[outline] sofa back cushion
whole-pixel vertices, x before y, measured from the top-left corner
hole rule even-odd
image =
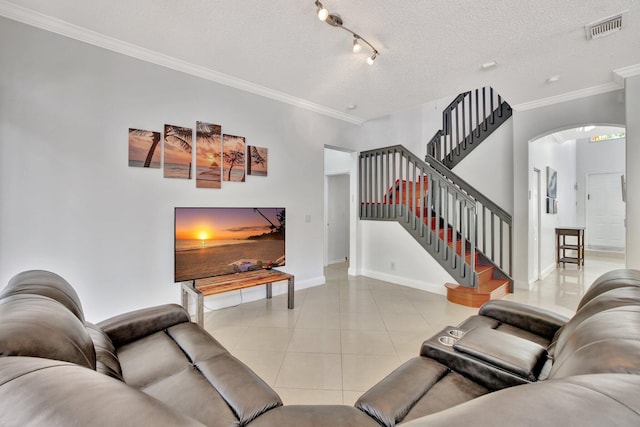
[[[626,287],[640,287],[640,271],[631,269],[616,269],[603,274],[595,280],[581,299],[576,309],[579,310],[591,300],[601,294],[617,288]]]
[[[15,294],[0,299],[0,356],[28,356],[52,359],[74,363],[95,370],[96,366],[96,360],[94,346],[83,322],[63,305],[55,300],[44,296],[31,294]]]
[[[22,272],[14,276],[0,294],[0,299],[11,295],[26,294],[42,295],[53,299],[64,305],[70,311],[81,321],[85,320],[80,300],[77,294],[70,284],[60,276],[52,272],[41,270],[32,270]]]
[[[598,373],[625,373],[640,374],[640,309],[639,305],[626,305],[598,312],[584,320],[572,331],[564,346],[556,351],[551,369],[548,378],[566,377],[576,375]]]
[[[613,288],[599,294],[591,299],[579,309],[576,313],[556,334],[548,349],[549,354],[561,353],[564,347],[571,338],[574,331],[584,321],[597,313],[610,309],[623,306],[632,305],[640,306],[640,287],[630,286],[626,287]]]

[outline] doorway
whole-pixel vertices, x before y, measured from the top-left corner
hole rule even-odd
[[[333,264],[348,261],[349,253],[349,237],[350,233],[349,220],[349,191],[350,175],[345,174],[327,176],[327,221],[326,225],[327,229],[327,264]]]

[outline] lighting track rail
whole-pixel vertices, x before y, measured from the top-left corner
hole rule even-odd
[[[371,49],[372,53],[366,60],[369,65],[373,65],[374,62],[379,55],[378,50],[369,42],[361,36],[343,25],[343,21],[340,15],[331,13],[325,8],[320,1],[316,0],[315,2],[317,15],[319,19],[334,27],[345,30],[353,36],[353,40],[352,51],[355,53],[359,53],[362,48],[361,42],[367,45]]]

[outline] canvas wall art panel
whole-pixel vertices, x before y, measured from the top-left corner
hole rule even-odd
[[[171,178],[192,179],[192,147],[193,129],[165,124],[164,131],[164,178]]]
[[[221,152],[222,138],[220,125],[212,124],[198,121],[196,124],[196,187],[201,188],[213,188],[217,189],[221,188]]]
[[[245,151],[246,147],[245,138],[241,136],[223,134],[223,181],[245,182]]]
[[[160,169],[161,163],[161,151],[158,146],[161,138],[160,132],[129,128],[128,134],[129,154],[129,166],[135,167],[156,168]]]
[[[249,159],[247,165],[247,174],[254,176],[267,176],[268,168],[268,149],[263,147],[248,146],[247,150]]]
[[[547,197],[554,198],[554,200],[557,196],[557,171],[547,165]]]

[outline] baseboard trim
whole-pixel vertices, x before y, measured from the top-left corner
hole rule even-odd
[[[364,269],[363,268],[361,275],[392,283],[441,295],[446,295],[446,290],[443,283],[431,283],[426,281],[413,279],[395,275]]]

